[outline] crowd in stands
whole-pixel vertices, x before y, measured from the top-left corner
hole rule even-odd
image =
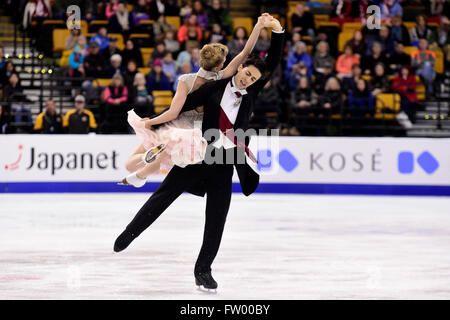
[[[328,116],[345,112],[355,116],[374,115],[377,96],[384,93],[398,93],[401,98],[401,111],[414,123],[418,101],[416,85],[420,82],[425,84],[426,96],[432,99],[434,94],[433,82],[436,78],[437,53],[442,53],[446,67],[450,62],[450,2],[445,0],[424,1],[420,0],[331,0],[331,15],[325,20],[336,24],[322,26],[317,23],[312,4],[298,3],[284,19],[288,32],[284,60],[262,93],[254,112],[254,117],[261,127],[270,126],[264,116],[268,112],[277,113],[278,122],[285,123],[291,134],[298,134],[292,114],[301,115],[320,114]],[[112,80],[102,94],[103,107],[99,127],[84,108],[90,100],[89,92],[95,81],[83,81],[86,101],[64,116],[62,123],[51,102],[46,103],[45,111],[37,118],[35,130],[41,132],[76,132],[127,133],[126,112],[133,106],[141,115],[150,116],[154,111],[154,91],[175,90],[180,75],[199,71],[199,50],[205,43],[218,42],[227,45],[229,51],[228,62],[242,50],[249,36],[246,27],[233,24],[233,19],[219,0],[201,1],[138,0],[125,2],[120,0],[101,1],[73,0],[69,1],[55,0],[52,8],[48,0],[28,0],[23,9],[22,27],[36,36],[46,18],[66,19],[66,8],[70,3],[81,6],[84,21],[107,20],[108,26],[102,26],[92,34],[83,34],[80,28],[73,28],[65,41],[65,50],[70,50],[67,74],[71,77],[91,79],[107,78]],[[3,87],[3,101],[9,101],[20,93],[20,81],[12,63],[5,60],[0,51],[0,82]],[[138,39],[132,36],[147,20],[152,20],[149,31],[152,51],[150,59],[144,59]],[[381,28],[367,28],[367,8],[371,5],[378,5],[381,13]],[[415,16],[414,27],[408,27],[404,22],[405,7],[425,5],[426,10]],[[264,29],[253,51],[264,57],[270,45],[270,34]],[[353,36],[341,44],[338,35],[345,25],[356,21],[362,26],[351,31]],[[88,127],[71,126],[84,116],[89,118]],[[167,17],[180,17],[181,25],[177,28]],[[120,49],[116,34],[122,34],[124,49]],[[288,8],[288,1],[277,1],[278,5]],[[414,52],[405,50],[416,46]]]

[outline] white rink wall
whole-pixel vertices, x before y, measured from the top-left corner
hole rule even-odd
[[[258,137],[251,140],[250,148],[260,161],[253,168],[261,174],[261,184],[256,192],[281,193],[377,194],[424,195],[450,195],[450,139],[383,138],[311,137]],[[146,187],[138,189],[116,185],[127,174],[125,163],[129,155],[140,145],[135,135],[91,135],[0,135],[1,152],[0,157],[0,192],[130,192],[134,191],[147,192],[154,191],[165,176],[161,174],[150,176]],[[239,192],[238,175],[234,175],[234,191]]]

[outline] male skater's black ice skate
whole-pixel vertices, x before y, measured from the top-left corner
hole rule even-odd
[[[212,276],[210,271],[202,272],[195,271],[194,273],[196,286],[199,286],[199,289],[204,289],[208,291],[213,289],[215,293],[218,286],[218,284],[217,283]]]

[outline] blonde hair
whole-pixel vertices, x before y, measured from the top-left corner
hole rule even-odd
[[[138,79],[140,78],[144,80],[144,86],[146,83],[145,75],[143,73],[139,72],[137,73],[136,74],[134,78],[133,85],[136,86],[138,85]]]
[[[226,57],[228,53],[228,49],[225,45],[218,43],[214,43],[210,44],[204,45],[200,52],[200,67],[210,72],[213,68],[220,66],[224,62]]]

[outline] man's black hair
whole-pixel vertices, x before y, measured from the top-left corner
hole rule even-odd
[[[266,77],[266,64],[265,62],[259,55],[255,54],[250,54],[243,64],[243,67],[247,67],[251,65],[252,65],[260,71],[261,75],[261,79]]]

